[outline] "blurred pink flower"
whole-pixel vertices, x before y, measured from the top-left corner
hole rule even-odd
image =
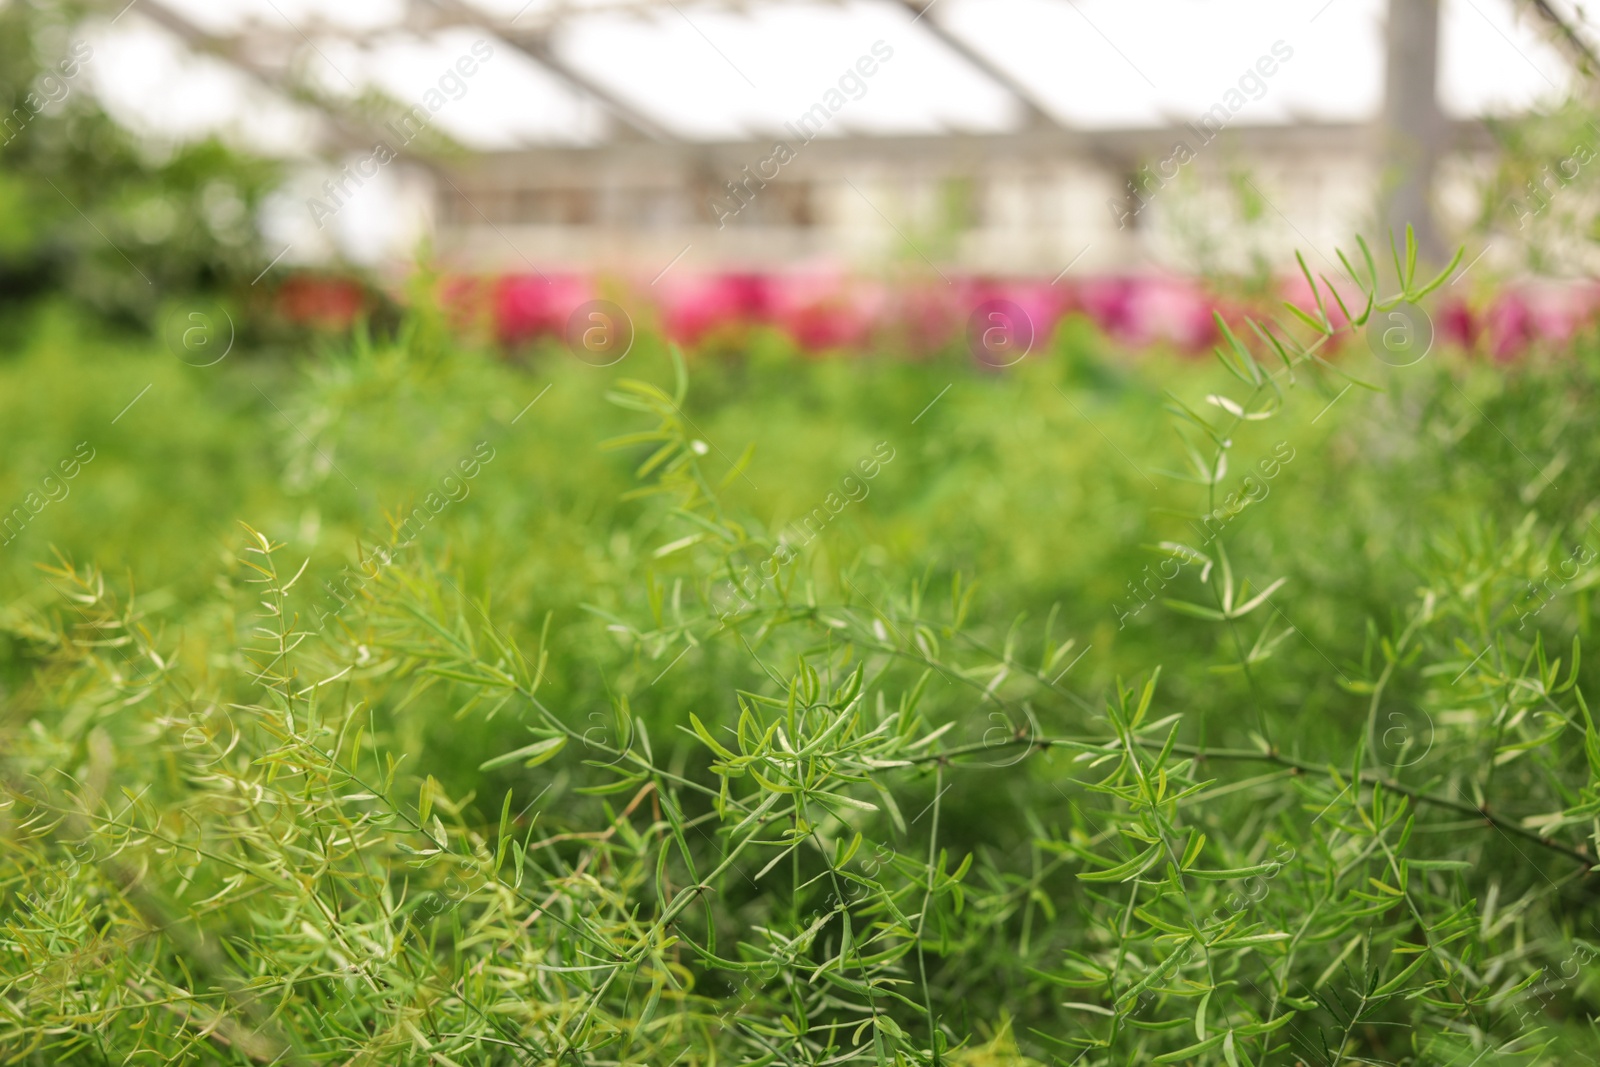
[[[960,338],[965,325],[963,311],[964,301],[950,285],[939,281],[914,281],[890,287],[885,296],[875,339],[890,351],[902,351],[914,357],[928,356]]]
[[[653,290],[667,337],[690,346],[762,323],[782,328],[807,352],[876,348],[901,357],[925,355],[964,340],[972,314],[987,300],[1007,300],[1022,309],[1032,326],[1035,351],[1047,344],[1063,313],[1080,309],[1113,341],[1133,349],[1161,343],[1188,352],[1202,352],[1218,341],[1213,311],[1220,303],[1198,280],[1168,275],[1109,276],[1053,285],[1042,280],[978,277],[887,283],[826,270],[781,274],[735,273],[677,276]],[[1439,340],[1471,349],[1481,345],[1499,362],[1516,359],[1537,343],[1565,344],[1600,311],[1600,285],[1543,281],[1506,287],[1485,307],[1474,307],[1461,297],[1445,296],[1433,314]],[[490,318],[497,337],[506,345],[563,333],[573,310],[599,293],[594,279],[582,275],[456,277],[444,280],[439,295],[453,321],[463,329]],[[1283,278],[1277,294],[1314,317],[1317,306],[1303,275]],[[1342,330],[1349,320],[1318,280],[1331,323]],[[1240,311],[1221,307],[1224,317],[1242,332]],[[1340,291],[1348,306],[1355,307],[1354,289],[1346,283]],[[1346,339],[1342,332],[1323,352]]]
[[[765,276],[746,273],[680,277],[665,286],[660,300],[664,325],[668,338],[692,346],[714,330],[731,325],[745,325],[766,321],[770,313],[772,280]]]
[[[1495,360],[1505,362],[1522,356],[1536,338],[1534,320],[1526,301],[1520,294],[1508,291],[1497,297],[1485,314],[1485,333],[1488,339],[1489,351]]]
[[[1167,276],[1125,276],[1088,280],[1077,286],[1082,306],[1093,322],[1112,338],[1124,344],[1140,346],[1163,342],[1191,352],[1203,351],[1215,341],[1216,329],[1212,314],[1215,302],[1200,285],[1189,280]]]
[[[955,325],[957,333],[967,330],[972,316],[985,303],[991,301],[1006,301],[1020,309],[1031,328],[1031,351],[1038,352],[1049,344],[1057,324],[1071,302],[1070,291],[1046,282],[1021,279],[1000,279],[979,277],[960,280],[954,283],[954,311],[961,317]]]
[[[595,290],[590,279],[569,275],[509,275],[501,277],[494,293],[494,318],[497,336],[505,344],[515,344],[542,336],[562,336],[573,311],[584,302],[594,298]]]
[[[1134,293],[1137,284],[1135,279],[1124,277],[1106,277],[1084,281],[1077,286],[1082,309],[1095,325],[1109,336],[1119,340],[1129,337],[1135,330],[1136,317]]]
[[[1568,341],[1587,322],[1591,320],[1596,308],[1596,290],[1593,285],[1581,283],[1550,284],[1533,287],[1527,295],[1536,331],[1542,339],[1560,342]]]
[[[1538,342],[1561,344],[1570,340],[1580,328],[1594,319],[1600,293],[1593,284],[1543,282],[1525,284],[1506,289],[1499,294],[1484,314],[1484,328],[1491,356],[1502,363],[1517,358]]]
[[[1163,341],[1188,352],[1203,352],[1214,343],[1218,334],[1213,315],[1215,301],[1197,284],[1188,280],[1165,277],[1144,279],[1134,295],[1134,311],[1136,343]]]
[[[827,274],[796,274],[773,279],[768,291],[771,321],[785,330],[804,349],[813,352],[839,348],[862,348],[867,345],[876,325],[883,321],[887,305],[883,287],[876,283]]]
[[[367,306],[367,295],[358,280],[300,272],[291,276],[278,287],[276,295],[278,309],[289,321],[324,329],[345,330]]]
[[[1484,326],[1479,317],[1464,299],[1454,299],[1447,302],[1434,315],[1437,338],[1443,342],[1469,350],[1474,349]]]

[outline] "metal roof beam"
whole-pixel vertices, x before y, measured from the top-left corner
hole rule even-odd
[[[1062,124],[1030,88],[939,22],[929,11],[936,0],[894,0],[898,5],[912,14],[912,23],[923,22],[930,34],[1018,101],[1030,127],[1061,128]],[[561,4],[556,10],[539,13],[537,30],[517,30],[509,25],[500,25],[484,16],[476,16],[481,23],[555,71],[557,62],[547,45],[549,31],[567,19],[606,14],[625,14],[643,17],[680,11],[680,4],[671,0],[616,0],[577,7]],[[564,64],[560,73],[613,108],[623,120],[652,139],[671,139],[660,127],[602,90]],[[709,7],[744,12],[757,3],[773,7],[785,0],[681,0],[698,8]],[[466,18],[470,8],[460,0],[427,0],[433,7],[446,9],[457,17]]]
[[[292,100],[315,108],[331,126],[337,150],[371,149],[374,142],[372,131],[340,114],[331,103],[296,83],[285,72],[253,59],[237,39],[217,36],[202,28],[159,0],[145,0],[138,9],[140,14],[168,31],[196,51],[219,58],[247,74],[263,86]]]
[[[1545,0],[1525,0],[1554,30],[1571,57],[1579,63],[1580,71],[1591,78],[1600,73],[1600,58],[1579,35],[1574,27]]]
[[[938,0],[898,0],[899,5],[913,14],[913,23],[922,22],[931,34],[1015,98],[1022,105],[1029,127],[1061,127],[1062,125],[1030,89],[1009,72],[995,63],[951,31],[929,12]]]
[[[454,22],[477,26],[492,32],[555,76],[598,102],[622,127],[647,140],[669,142],[680,140],[674,134],[605,87],[558,56],[550,43],[550,34],[555,20],[549,20],[546,25],[535,29],[519,30],[509,23],[503,24],[457,0],[424,0],[427,6]]]

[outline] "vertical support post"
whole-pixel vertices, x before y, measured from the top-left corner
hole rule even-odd
[[[1439,0],[1389,0],[1385,47],[1386,52],[1384,97],[1379,129],[1384,226],[1401,240],[1408,222],[1416,230],[1420,260],[1437,264],[1444,260],[1444,243],[1431,204],[1436,166],[1444,144],[1446,125],[1437,98],[1439,39]]]

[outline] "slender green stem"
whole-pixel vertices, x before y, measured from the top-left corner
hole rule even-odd
[[[1488,809],[1414,788],[1371,770],[1361,773],[1360,782],[1400,794],[1418,802],[1481,818],[1486,825],[1536,844],[1592,868],[1597,860],[1580,848],[1574,848],[1529,830],[1516,823],[1507,821]],[[939,753],[910,757],[905,762],[915,764],[951,760],[1004,748],[1024,746],[1037,749],[1066,748],[1086,752],[1106,753],[1117,742],[1111,739],[1077,738],[1029,738],[1023,737],[990,744],[981,742],[952,748]],[[1175,742],[1170,751],[1201,759],[1261,762],[1307,774],[1334,777],[1337,773],[1334,769],[1287,757],[1280,753],[1240,749],[1210,749]],[[1140,738],[1136,740],[1140,746],[1159,750],[1165,746],[1162,742]]]
[[[938,856],[937,850],[943,771],[943,765],[939,765],[935,772],[935,796],[932,807],[932,822],[929,841],[929,856],[926,869],[928,881],[917,923],[916,942],[919,974],[923,990],[924,1004],[929,1034],[930,1050],[935,1067],[939,1067],[943,1060],[939,1050],[938,1033],[927,976],[924,946],[924,931],[928,914],[934,895]]]

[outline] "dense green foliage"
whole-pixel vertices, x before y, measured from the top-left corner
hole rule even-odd
[[[257,220],[261,205],[277,180],[279,165],[242,155],[215,137],[192,143],[162,143],[137,136],[107,114],[92,89],[104,61],[82,35],[83,4],[51,0],[17,0],[0,6],[0,314],[0,339],[12,344],[16,325],[28,319],[19,313],[41,299],[69,297],[77,314],[89,314],[124,325],[159,329],[183,300],[217,300],[242,330],[260,330],[269,290],[249,286],[264,266]]]
[[[1594,851],[1600,839],[1600,743],[1585,706],[1594,555],[1596,346],[1508,372],[1434,355],[1403,369],[1375,361],[1358,338],[1327,364],[1320,322],[1242,338],[1221,367],[1125,357],[1070,321],[1050,348],[999,374],[957,362],[677,362],[646,338],[621,365],[600,370],[553,351],[520,368],[454,346],[430,318],[290,368],[237,355],[209,368],[106,340],[42,313],[25,348],[0,363],[1,503],[29,517],[0,550],[0,1047],[19,1063],[1294,1063],[1560,1063],[1594,1046]]]

